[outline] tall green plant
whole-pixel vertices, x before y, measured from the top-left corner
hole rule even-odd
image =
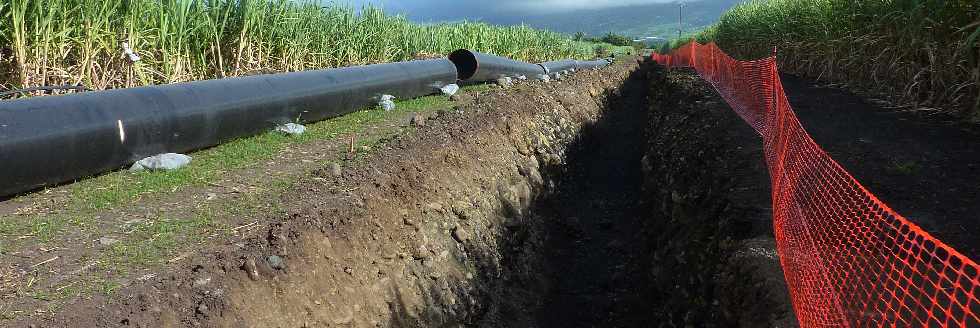
[[[243,75],[269,71],[291,71],[408,60],[442,55],[459,48],[468,48],[529,61],[593,57],[598,49],[594,44],[575,41],[564,35],[522,26],[502,27],[470,22],[424,25],[411,23],[404,17],[389,15],[377,8],[368,7],[358,11],[348,7],[330,6],[325,8],[317,1],[269,0],[11,0],[0,5],[0,13],[11,19],[0,22],[0,40],[8,40],[16,62],[17,76],[4,76],[1,85],[29,86],[83,83],[97,89],[165,83]],[[134,62],[124,54],[125,46],[135,52],[140,59]]]
[[[892,95],[901,102],[916,106],[936,107],[980,119],[980,77],[977,40],[980,36],[980,3],[973,0],[815,0],[809,1],[787,0],[757,1],[737,6],[722,16],[714,28],[702,34],[702,41],[714,40],[725,50],[739,58],[750,59],[769,55],[774,46],[778,48],[782,69],[826,80],[843,82],[878,93]]]

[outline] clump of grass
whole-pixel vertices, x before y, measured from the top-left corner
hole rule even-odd
[[[774,46],[778,48],[781,69],[833,82],[844,82],[872,92],[894,95],[899,102],[915,106],[935,107],[980,120],[980,26],[980,3],[974,1],[896,0],[856,1],[848,0],[819,0],[809,1],[787,0],[756,0],[737,6],[726,13],[714,27],[697,36],[700,41],[716,41],[722,49],[740,59],[753,59],[771,55]]]
[[[162,264],[171,258],[181,245],[196,243],[202,236],[204,230],[215,228],[213,218],[206,214],[200,214],[192,218],[184,219],[161,219],[145,221],[136,225],[126,240],[120,241],[112,245],[102,256],[101,265],[116,270],[123,270],[127,268],[148,266]]]
[[[0,4],[0,55],[11,53],[17,72],[0,78],[0,83],[9,86],[61,85],[82,83],[94,89],[115,88],[236,76],[269,71],[294,71],[425,58],[448,53],[461,47],[531,61],[538,61],[570,57],[581,58],[596,56],[597,44],[575,41],[565,35],[521,26],[500,27],[479,23],[415,24],[400,16],[389,15],[376,8],[368,7],[358,11],[348,7],[332,5],[324,7],[321,1],[301,0],[9,0]],[[124,43],[142,58],[134,63],[124,53]],[[602,47],[601,51],[619,51]]]

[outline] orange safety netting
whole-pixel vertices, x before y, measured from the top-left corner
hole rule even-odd
[[[653,54],[652,60],[669,67],[692,67],[706,80],[713,85],[729,105],[762,136],[766,160],[772,179],[773,223],[778,252],[795,311],[802,327],[842,326],[847,327],[980,327],[980,277],[977,263],[942,242],[891,209],[865,188],[819,146],[804,129],[790,106],[779,77],[775,57],[752,61],[738,61],[728,56],[713,43],[704,45],[692,42],[669,55]]]

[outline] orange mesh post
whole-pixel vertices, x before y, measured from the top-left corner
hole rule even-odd
[[[778,73],[775,56],[753,61],[737,61],[723,52],[713,42],[706,45],[691,42],[668,55],[654,54],[652,59],[663,65],[693,68],[714,87],[735,112],[761,135],[772,184],[773,224],[781,265],[801,327],[980,327],[980,267],[973,261],[897,213],[872,194],[826,153],[804,130],[791,107],[783,89]],[[697,52],[711,60],[694,60]]]

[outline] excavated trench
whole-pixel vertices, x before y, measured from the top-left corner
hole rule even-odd
[[[560,173],[556,192],[537,201],[531,209],[531,214],[544,225],[547,235],[543,250],[545,280],[549,288],[543,297],[544,303],[535,318],[539,327],[635,327],[642,326],[649,310],[643,297],[648,285],[642,260],[648,239],[642,232],[644,218],[649,216],[642,186],[643,175],[640,161],[643,157],[645,124],[649,110],[646,70],[635,72],[605,104],[606,110],[599,121],[582,129],[577,139],[568,146],[564,168],[551,171]]]
[[[500,288],[514,297],[493,300],[508,306],[499,316],[483,317],[482,326],[535,327],[652,327],[694,326],[703,327],[791,327],[795,325],[771,235],[768,184],[759,137],[693,72],[666,72],[653,65],[643,65],[605,98],[599,118],[583,126],[563,149],[560,164],[542,168],[544,179],[555,182],[526,209],[530,224],[520,233],[532,238],[513,240],[503,248],[522,250],[510,254],[511,267],[528,267],[515,279],[505,279]]]
[[[582,71],[553,84],[525,83],[476,95],[470,105],[456,107],[427,120],[416,133],[386,142],[382,152],[346,163],[342,177],[318,170],[286,196],[287,215],[271,217],[262,233],[235,244],[211,248],[172,271],[123,292],[107,303],[81,302],[42,324],[57,325],[160,327],[198,326],[215,327],[512,327],[789,326],[788,305],[772,246],[767,217],[768,186],[756,136],[701,82],[688,72],[669,74],[652,65],[621,61],[602,71]]]

